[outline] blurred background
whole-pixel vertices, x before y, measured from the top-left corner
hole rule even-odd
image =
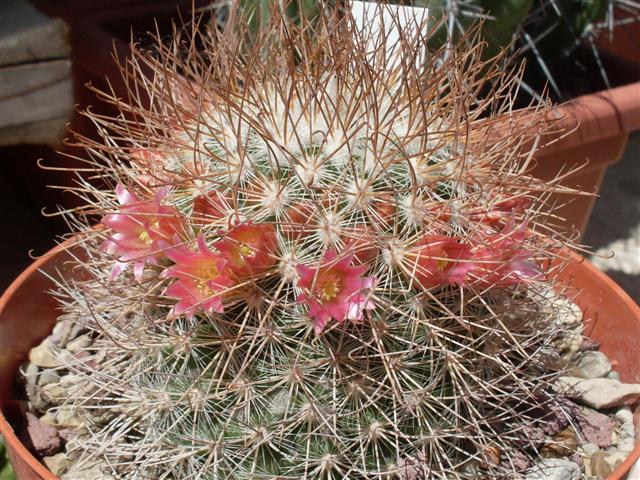
[[[482,20],[488,55],[508,46],[527,62],[527,69],[522,85],[523,105],[546,89],[556,102],[570,101],[581,127],[565,145],[543,152],[537,160],[561,171],[565,162],[582,163],[587,155],[591,163],[573,183],[591,191],[600,190],[597,201],[581,199],[566,208],[568,224],[583,232],[582,242],[593,251],[592,261],[611,276],[636,300],[640,302],[640,133],[634,133],[640,126],[640,3],[626,0],[460,0],[415,2],[429,7],[432,15],[445,18],[450,27],[449,40],[457,39],[477,20]],[[200,1],[51,0],[4,0],[0,8],[0,206],[0,292],[36,257],[49,250],[69,229],[61,218],[50,214],[79,205],[79,200],[59,186],[71,185],[74,179],[63,168],[81,166],[82,150],[64,142],[66,127],[96,139],[96,130],[73,107],[77,105],[112,114],[108,106],[100,103],[84,84],[106,89],[108,77],[117,95],[124,95],[124,87],[112,57],[126,58],[130,37],[144,43],[148,31],[170,34],[172,20],[191,17],[192,8],[209,10],[209,21],[223,26],[226,5]],[[300,15],[316,15],[318,6],[313,1],[303,0],[289,10],[293,22]],[[265,17],[264,1],[244,0],[241,6],[254,12],[254,22]],[[448,41],[444,28],[433,41]],[[539,175],[551,175],[548,170]]]

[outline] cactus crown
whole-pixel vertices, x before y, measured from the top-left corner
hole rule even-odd
[[[78,445],[88,457],[104,457],[115,472],[129,478],[271,479],[276,478],[463,478],[479,467],[496,476],[513,470],[513,453],[527,443],[521,430],[547,398],[548,358],[555,327],[540,313],[547,287],[541,266],[560,242],[549,234],[549,219],[542,211],[544,193],[563,190],[553,182],[543,183],[526,175],[533,149],[548,126],[545,104],[523,112],[510,111],[517,75],[503,73],[499,60],[480,62],[481,48],[444,50],[423,55],[428,38],[422,29],[402,35],[395,62],[378,47],[375,53],[350,19],[333,16],[293,27],[275,9],[270,23],[250,45],[240,16],[233,14],[225,30],[178,31],[172,43],[149,53],[134,47],[134,55],[122,69],[132,88],[128,100],[100,92],[122,112],[114,119],[88,113],[103,134],[103,144],[82,139],[91,158],[87,162],[111,188],[97,189],[83,179],[77,190],[90,204],[75,216],[85,256],[78,260],[90,278],[60,285],[65,316],[95,332],[89,358],[69,365],[91,388],[69,400],[81,409],[102,414]],[[103,215],[101,228],[83,226],[85,213]]]

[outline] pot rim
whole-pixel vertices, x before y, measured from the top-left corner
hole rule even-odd
[[[620,86],[579,96],[569,100],[553,109],[551,113],[552,117],[560,121],[559,125],[563,128],[561,133],[546,141],[542,148],[536,153],[536,157],[540,160],[566,150],[615,137],[622,136],[627,136],[631,133],[640,129],[640,80]],[[599,164],[598,159],[590,159],[590,166]]]
[[[7,446],[14,450],[15,454],[22,458],[28,466],[45,480],[60,480],[53,474],[39,461],[33,455],[19,439],[0,408],[0,433],[4,438]],[[624,303],[640,322],[640,306],[619,286],[609,277],[597,268],[588,260],[575,252],[570,251],[568,257],[570,263],[580,264],[580,268],[585,272],[614,293],[620,302]],[[22,285],[30,276],[39,271],[42,266],[54,256],[65,250],[73,245],[75,238],[71,237],[53,248],[37,259],[31,264],[9,285],[0,298],[0,318],[8,300]],[[640,441],[620,466],[609,476],[606,480],[623,480],[633,465],[640,457]]]
[[[0,404],[0,433],[3,437],[8,451],[9,447],[15,451],[15,454],[22,458],[33,471],[42,477],[42,480],[60,480],[46,466],[36,459],[33,455],[20,440],[17,436],[14,430],[5,417]],[[65,250],[72,244],[74,239],[70,238],[52,248],[33,262],[24,270],[20,274],[9,286],[3,293],[0,299],[0,318],[1,318],[8,300],[22,285],[30,276],[37,272],[54,256]]]

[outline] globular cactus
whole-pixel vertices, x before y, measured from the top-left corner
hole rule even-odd
[[[87,163],[108,187],[101,190],[82,180],[76,190],[90,204],[77,212],[80,279],[61,282],[59,295],[67,318],[92,330],[94,339],[86,358],[66,366],[86,382],[85,388],[67,401],[83,412],[91,412],[89,432],[75,441],[85,459],[100,458],[118,477],[157,479],[292,479],[473,478],[478,475],[514,477],[515,462],[537,454],[525,431],[554,397],[549,388],[556,327],[542,309],[549,287],[545,264],[564,243],[553,231],[553,214],[543,206],[546,192],[564,191],[556,182],[542,182],[527,175],[532,153],[549,125],[546,104],[519,113],[511,109],[518,76],[501,72],[496,62],[481,62],[481,47],[440,50],[424,55],[429,36],[421,29],[403,32],[396,56],[370,51],[371,45],[349,18],[331,17],[313,24],[290,25],[274,10],[270,24],[249,44],[241,16],[232,15],[225,31],[179,32],[170,45],[159,44],[154,54],[138,49],[122,69],[132,89],[127,100],[100,93],[122,112],[114,119],[88,113],[103,135],[103,144],[82,138],[90,157]],[[87,219],[101,214],[102,225],[90,230]],[[480,99],[478,93],[490,83],[494,89]]]

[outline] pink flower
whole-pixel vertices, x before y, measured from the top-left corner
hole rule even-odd
[[[176,264],[163,271],[162,277],[178,278],[163,292],[167,296],[178,299],[178,303],[174,306],[172,313],[176,315],[183,314],[190,318],[199,311],[211,313],[224,311],[223,298],[228,288],[234,284],[228,275],[227,262],[220,254],[210,251],[207,246],[203,235],[201,234],[197,237],[198,251],[194,252],[184,247],[174,247],[165,253]]]
[[[531,261],[532,252],[527,249],[523,242],[526,236],[526,229],[524,225],[515,231],[511,225],[507,225],[502,232],[486,235],[475,247],[472,254],[472,261],[475,267],[471,275],[474,283],[487,287],[507,287],[519,284],[527,279],[536,278],[542,274],[536,264]]]
[[[526,235],[525,225],[515,231],[510,223],[499,233],[484,234],[482,237],[473,239],[467,244],[463,244],[461,239],[440,235],[428,235],[420,239],[411,250],[407,257],[414,262],[408,264],[408,269],[419,287],[428,288],[449,285],[469,286],[474,285],[486,288],[496,287],[501,288],[516,285],[527,279],[534,278],[540,275],[538,267],[530,260],[531,252],[524,246],[523,241]]]
[[[470,247],[461,243],[459,239],[442,235],[426,235],[418,240],[407,256],[410,262],[407,266],[417,285],[426,289],[442,285],[455,284],[465,286],[468,282],[467,275],[476,267],[470,262],[471,254]]]
[[[250,222],[231,228],[221,239],[213,244],[227,261],[229,267],[238,278],[245,278],[261,275],[275,266],[278,260],[275,254],[276,242],[274,225],[266,224],[256,224]]]
[[[305,291],[298,296],[298,301],[306,304],[309,308],[309,316],[314,319],[314,327],[316,334],[321,333],[328,321],[332,318],[340,323],[346,320],[362,321],[364,312],[375,307],[366,290],[374,287],[374,277],[361,277],[367,269],[366,265],[352,266],[353,253],[348,254],[342,260],[337,260],[337,253],[333,250],[329,250],[325,255],[321,265],[315,269],[302,265],[297,265],[297,271],[300,276],[298,285]]]
[[[513,215],[517,213],[524,213],[533,203],[531,199],[523,196],[504,199],[497,201],[490,210],[481,210],[472,215],[472,219],[488,224],[494,227],[499,225],[507,220],[512,221]]]
[[[163,188],[158,190],[151,201],[143,201],[127,190],[122,184],[118,184],[116,188],[117,197],[121,206],[118,213],[108,214],[102,219],[102,223],[111,229],[112,233],[103,244],[103,248],[109,253],[114,253],[120,255],[112,272],[112,277],[119,275],[126,267],[129,262],[134,262],[134,275],[137,280],[141,280],[145,262],[155,262],[162,245],[171,244],[181,230],[182,226],[178,213],[173,207],[162,205],[162,200],[167,193],[167,189]]]
[[[220,192],[216,191],[212,191],[207,194],[195,197],[193,208],[193,220],[195,224],[201,225],[205,225],[219,222],[228,216],[229,209],[228,204],[228,199]]]

